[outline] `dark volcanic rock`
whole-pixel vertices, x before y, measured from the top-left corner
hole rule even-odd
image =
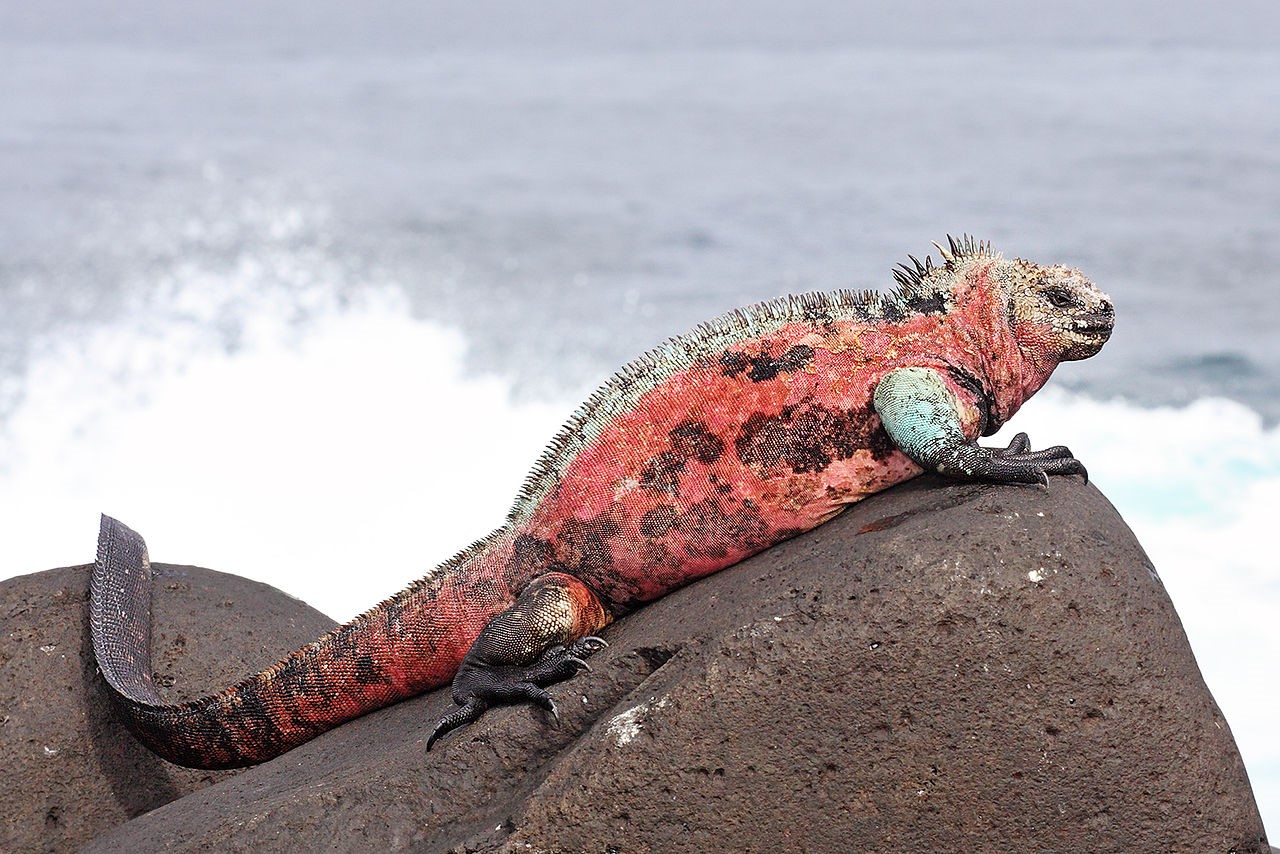
[[[0,803],[4,806],[0,835],[0,851],[67,851],[136,816],[229,776],[232,772],[191,771],[163,762],[137,743],[112,714],[108,695],[93,658],[87,623],[88,567],[73,567],[37,573],[0,582],[0,609],[4,629],[0,639]],[[333,621],[303,603],[265,585],[211,570],[157,564],[155,596],[155,670],[161,693],[175,700],[188,699],[222,688],[278,660],[285,653],[333,627]]]
[[[214,849],[236,851],[326,849],[461,851],[1266,851],[1262,825],[1230,732],[1201,678],[1172,605],[1142,549],[1102,495],[1075,479],[1057,478],[1048,490],[952,484],[924,478],[858,504],[837,521],[651,605],[605,632],[613,646],[595,658],[594,670],[554,689],[565,722],[556,729],[542,712],[525,707],[497,710],[424,753],[426,735],[450,701],[442,690],[350,723],[270,762],[166,805],[101,837],[90,850]]]

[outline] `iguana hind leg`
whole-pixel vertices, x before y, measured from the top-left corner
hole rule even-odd
[[[452,697],[459,707],[442,717],[428,739],[427,750],[447,732],[476,720],[493,705],[531,702],[558,716],[557,708],[545,687],[568,678],[588,667],[585,658],[608,644],[593,635],[613,619],[592,590],[581,580],[563,573],[549,573],[534,580],[511,607],[494,617],[483,629],[461,663],[452,684]]]

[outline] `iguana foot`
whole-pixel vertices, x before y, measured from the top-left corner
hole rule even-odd
[[[495,615],[483,628],[461,662],[453,681],[452,697],[459,707],[445,716],[432,731],[427,744],[428,749],[448,731],[476,720],[492,705],[531,702],[549,711],[558,721],[558,713],[546,686],[568,678],[587,667],[585,657],[605,647],[605,642],[593,634],[611,621],[611,617],[590,587],[574,576],[552,571],[533,579],[509,607]]]
[[[549,712],[558,724],[559,714],[553,699],[543,687],[565,680],[583,670],[590,670],[586,657],[608,646],[607,642],[597,636],[586,636],[575,641],[567,647],[559,644],[548,648],[536,662],[528,666],[487,664],[482,662],[464,661],[453,683],[453,699],[460,706],[442,717],[428,738],[426,746],[428,752],[437,740],[452,730],[475,721],[494,705],[506,705],[529,701]]]
[[[1048,474],[1081,475],[1088,483],[1088,474],[1085,467],[1066,446],[1055,446],[1034,452],[1029,450],[1030,442],[1026,433],[1018,433],[1005,448],[989,448],[970,443],[958,447],[954,464],[959,474],[966,477],[1006,483],[1023,483],[1048,485]]]

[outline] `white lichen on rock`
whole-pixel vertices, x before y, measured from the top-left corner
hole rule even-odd
[[[640,733],[643,728],[644,721],[648,713],[664,708],[669,701],[665,697],[656,701],[651,699],[613,717],[609,722],[607,728],[607,733],[613,740],[616,746],[622,747],[633,741]]]

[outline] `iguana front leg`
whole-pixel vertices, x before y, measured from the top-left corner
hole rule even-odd
[[[549,711],[558,720],[557,708],[545,687],[589,668],[583,658],[608,645],[594,634],[613,620],[593,591],[583,581],[563,573],[548,573],[535,579],[508,609],[498,614],[486,625],[465,656],[452,683],[452,695],[459,708],[443,716],[427,740],[427,750],[447,732],[474,721],[493,705],[531,702]]]
[[[1087,481],[1087,470],[1064,445],[1031,452],[1027,435],[1020,432],[1004,449],[983,447],[964,435],[958,401],[937,370],[920,367],[894,369],[879,382],[874,392],[873,405],[886,431],[900,449],[925,470],[955,478],[1006,482],[1047,484],[1049,474],[1081,474]]]

